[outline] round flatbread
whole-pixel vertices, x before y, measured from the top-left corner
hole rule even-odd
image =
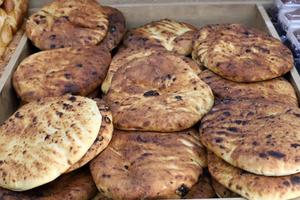
[[[109,24],[108,18],[101,6],[95,0],[56,0],[45,6],[40,10],[29,18],[26,24],[26,32],[28,37],[33,43],[37,47],[42,50],[58,48],[79,46],[86,45],[95,45],[100,43],[106,36]]]
[[[210,198],[214,198],[216,195],[213,188],[212,187],[211,182],[209,178],[210,177],[204,176],[203,175],[199,177],[198,181],[190,190],[186,196],[184,196],[184,199],[197,199]]]
[[[67,173],[71,171],[75,170],[81,167],[89,162],[106,148],[111,140],[113,131],[112,116],[111,112],[104,101],[100,99],[94,99],[97,103],[102,119],[101,126],[97,137],[93,144],[89,149],[85,155],[76,163],[69,168],[66,172]]]
[[[28,0],[5,0],[1,6],[4,9],[8,16],[8,22],[12,28],[13,30],[13,32],[17,32],[18,28],[19,29],[23,22],[26,16],[28,8]]]
[[[275,200],[292,199],[300,196],[300,173],[288,176],[271,177],[256,175],[242,170],[238,168],[232,166],[216,156],[210,152],[208,154],[208,162],[209,170],[211,174],[216,180],[236,193],[248,199],[267,200]]]
[[[162,53],[166,52],[166,50],[162,48],[158,47],[154,48],[142,48],[138,49],[126,48],[121,48],[113,58],[111,64],[110,64],[108,72],[105,79],[102,84],[101,88],[105,95],[108,91],[110,87],[113,75],[115,74],[117,70],[131,61],[138,58],[147,57],[153,54],[156,54],[160,52]],[[194,71],[195,73],[200,74],[201,70],[198,65],[189,58],[184,56],[177,55],[177,56],[182,58]]]
[[[290,106],[298,106],[298,102],[296,94],[294,89],[292,85],[286,80],[282,77],[273,79],[272,80],[252,83],[240,83],[232,81],[225,79],[209,70],[205,70],[200,73],[200,77],[203,81],[209,85],[213,92],[216,99],[220,100],[229,99],[234,99],[232,100],[241,99],[262,99],[276,102],[280,102]]]
[[[93,46],[86,46],[82,47],[74,47],[43,51],[32,55],[23,60],[13,75],[13,85],[19,97],[24,101],[29,102],[44,97],[60,96],[68,93],[85,96],[92,92],[101,84],[105,77],[111,59],[110,57],[110,53],[99,47]]]
[[[98,189],[104,193],[107,197],[114,199],[149,199],[176,198],[185,196],[191,187],[196,183],[199,176],[202,172],[202,168],[206,166],[206,153],[199,141],[199,136],[195,130],[190,129],[182,132],[172,133],[144,132],[130,132],[115,130],[113,139],[109,146],[91,162],[90,167],[92,175]]]
[[[253,29],[247,28],[239,24],[227,24],[225,25],[209,25],[200,29],[198,36],[194,44],[192,55],[193,59],[200,63],[204,64],[208,68],[219,75],[227,79],[238,82],[253,82],[267,80],[281,76],[293,68],[293,59],[291,51],[278,40],[262,32]]]
[[[102,7],[105,13],[107,14],[109,22],[108,31],[104,39],[102,40],[100,45],[110,50],[110,51],[114,49],[121,41],[126,31],[126,24],[124,15],[117,9],[112,7],[106,6],[104,6]]]
[[[97,194],[97,188],[93,181],[92,177],[87,169],[82,170],[63,175],[58,178],[52,182],[34,189],[23,192],[17,192],[4,189],[0,187],[0,196],[1,200],[50,200],[64,199],[65,200],[86,200],[90,199]]]
[[[131,30],[125,37],[123,42],[126,47],[138,48],[143,47],[164,47],[166,50],[175,52],[182,55],[189,55],[192,50],[192,46],[195,35],[197,29],[189,24],[168,19],[163,19],[158,21],[152,22],[138,28]]]
[[[239,197],[239,195],[233,192],[227,188],[225,187],[213,178],[211,178],[212,186],[216,194],[219,198],[230,198]]]
[[[210,89],[197,75],[186,61],[176,54],[168,53],[158,53],[149,56],[135,59],[123,66],[114,74],[109,92],[105,97],[112,111],[115,127],[124,130],[137,130],[165,132],[180,131],[191,127],[201,119],[203,115],[207,113],[211,108],[213,104],[213,95]]]
[[[300,109],[296,107],[289,107],[279,103],[264,101],[243,100],[241,101],[225,101],[215,106],[210,113],[203,118],[200,130],[202,143],[209,149],[232,165],[253,173],[270,176],[279,176],[292,174],[300,172],[299,160],[300,148]]]
[[[91,146],[97,137],[101,124],[101,115],[95,101],[84,97],[74,96],[69,96],[46,98],[26,104],[16,111],[4,124],[0,126],[0,186],[12,190],[21,191],[30,189],[52,181],[81,159]]]

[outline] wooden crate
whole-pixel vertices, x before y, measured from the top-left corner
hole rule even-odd
[[[279,38],[264,8],[265,4],[260,3],[228,1],[220,3],[220,1],[207,1],[203,2],[195,1],[182,2],[178,1],[169,2],[165,1],[158,3],[152,3],[156,1],[146,1],[142,3],[126,1],[126,3],[119,3],[112,4],[106,3],[110,1],[102,1],[107,5],[115,7],[121,10],[126,17],[128,28],[132,28],[146,23],[155,20],[166,18],[182,21],[193,24],[197,27],[200,27],[206,24],[227,23],[241,23],[250,27],[254,27],[263,31],[268,32],[273,36]],[[13,88],[12,85],[11,78],[14,71],[20,62],[26,57],[33,53],[32,46],[24,34],[12,58],[5,69],[3,75],[0,79],[0,123],[7,119],[18,107],[19,103]],[[295,68],[293,68],[287,75],[288,79],[293,85],[300,100],[300,78]],[[32,1],[30,5],[30,14],[38,9],[36,6],[40,6],[49,1],[50,0],[42,0],[38,1]],[[237,200],[243,198],[231,198]]]

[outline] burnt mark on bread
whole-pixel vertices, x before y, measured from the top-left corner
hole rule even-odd
[[[290,182],[294,185],[296,185],[300,184],[300,177],[298,176],[292,176],[290,180],[292,181]]]
[[[75,102],[76,101],[76,97],[75,96],[71,96],[68,98],[71,102]]]
[[[65,103],[63,103],[63,109],[65,110],[69,110],[73,108],[73,106],[69,104]]]
[[[79,86],[74,84],[66,84],[64,87],[64,94],[68,93],[75,94],[79,94],[80,90]]]
[[[155,90],[151,90],[146,92],[142,95],[145,97],[155,96],[159,96],[160,94]]]
[[[20,114],[20,112],[16,112],[15,115],[16,118],[23,118],[23,115]]]
[[[180,95],[178,95],[174,97],[176,98],[175,99],[179,101],[183,99],[182,98]]]
[[[270,157],[269,156],[277,159],[281,159],[285,157],[286,155],[281,152],[277,151],[266,151],[268,152],[263,152],[259,153],[259,157],[264,158]]]
[[[293,142],[290,146],[294,148],[296,148],[300,147],[300,144],[294,143]]]
[[[63,113],[58,111],[56,111],[56,115],[60,117],[62,117]]]
[[[181,197],[185,197],[183,196],[187,195],[188,191],[189,193],[189,188],[184,184],[182,184],[178,189],[177,187],[176,194],[177,194]]]

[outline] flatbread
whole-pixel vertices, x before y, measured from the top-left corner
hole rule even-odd
[[[101,84],[105,77],[111,60],[110,53],[100,47],[92,46],[86,46],[82,47],[72,47],[38,52],[24,59],[18,67],[13,76],[13,85],[19,97],[24,101],[29,102],[43,97],[60,96],[69,93],[77,95],[85,96],[92,92]]]
[[[238,82],[253,82],[267,80],[281,76],[293,68],[293,59],[291,51],[278,40],[262,32],[252,29],[251,29],[239,24],[226,24],[224,25],[209,25],[200,29],[199,33],[194,45],[192,55],[193,59],[202,64],[219,75],[227,79]]]
[[[102,84],[101,88],[103,92],[103,93],[107,93],[110,87],[113,75],[115,74],[117,70],[131,61],[138,58],[147,57],[153,54],[156,54],[160,52],[162,53],[166,52],[166,50],[160,47],[152,48],[138,48],[140,49],[124,48],[125,47],[121,48],[113,58],[111,63],[107,74],[105,79]],[[201,72],[201,68],[194,62],[189,58],[184,56],[178,55],[177,56],[182,58],[194,71],[195,73],[200,74]]]
[[[180,131],[191,127],[201,119],[203,115],[207,113],[211,108],[213,104],[213,95],[210,89],[197,75],[186,61],[176,54],[168,53],[158,53],[149,56],[135,59],[123,66],[114,74],[109,92],[105,97],[112,111],[115,127],[122,130],[137,130],[165,132]]]
[[[271,101],[280,102],[290,106],[298,106],[298,102],[296,94],[294,89],[292,85],[286,80],[282,77],[273,79],[272,80],[252,83],[240,83],[232,81],[225,79],[209,70],[205,70],[200,73],[200,77],[203,81],[209,85],[213,92],[216,99],[220,100],[227,99],[234,99],[232,100],[241,99],[263,99]]]
[[[90,161],[105,149],[108,145],[112,138],[113,128],[112,120],[112,116],[111,112],[104,101],[100,99],[94,99],[97,103],[102,119],[101,126],[97,137],[93,144],[82,158],[76,163],[69,168],[66,172],[67,173],[69,172],[77,169],[88,163]]]
[[[202,121],[200,130],[202,143],[210,150],[223,159],[232,165],[253,173],[269,176],[277,176],[288,175],[300,172],[299,158],[300,152],[300,109],[296,107],[289,107],[279,103],[264,101],[243,100],[241,101],[225,101],[215,106],[210,113],[206,115]]]
[[[93,0],[56,0],[48,4],[29,18],[26,24],[26,32],[28,37],[33,43],[37,47],[42,50],[58,48],[79,46],[86,45],[95,45],[100,43],[105,37],[107,33],[109,24],[108,16],[99,4]]]
[[[110,51],[114,49],[121,41],[126,31],[126,24],[124,14],[123,16],[122,12],[115,8],[107,6],[104,6],[102,7],[105,13],[107,14],[109,22],[108,31],[105,37],[101,42],[100,45],[110,50]]]
[[[61,97],[46,98],[26,104],[19,109],[7,120],[0,127],[0,186],[12,190],[21,191],[30,189],[52,181],[81,159],[91,146],[97,137],[101,124],[101,116],[95,101],[89,99],[84,97],[74,96],[65,96]]]
[[[113,139],[107,148],[92,161],[90,165],[91,173],[99,191],[102,191],[108,198],[117,199],[151,199],[176,198],[185,196],[191,187],[196,183],[199,176],[202,172],[202,168],[206,166],[206,153],[199,141],[199,137],[194,129],[190,129],[182,132],[172,133],[144,132],[130,132],[115,130]]]
[[[300,196],[300,173],[288,176],[271,177],[256,175],[242,170],[238,168],[232,166],[216,156],[210,152],[208,154],[208,160],[209,170],[212,176],[219,182],[229,188],[233,191],[248,199],[265,200],[284,200],[295,198]]]
[[[212,187],[211,182],[209,177],[201,175],[199,178],[197,183],[192,187],[188,193],[184,198],[185,199],[197,199],[210,198],[214,198],[216,195],[213,188]]]
[[[28,191],[22,192],[17,192],[4,189],[0,187],[0,199],[3,200],[52,200],[62,199],[67,200],[87,200],[92,198],[97,192],[97,188],[93,181],[92,177],[87,169],[82,170],[63,175],[58,178],[52,182],[37,188]]]
[[[211,178],[212,186],[216,194],[219,198],[230,198],[239,197],[241,196],[233,192],[227,188],[225,187],[213,178]]]
[[[123,42],[126,47],[138,48],[143,47],[154,47],[161,46],[170,51],[183,55],[189,55],[192,50],[192,46],[195,35],[197,29],[193,26],[189,24],[168,19],[163,19],[161,20],[152,22],[145,25],[132,30],[126,35]]]

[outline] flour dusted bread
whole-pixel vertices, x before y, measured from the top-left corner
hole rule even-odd
[[[56,96],[60,96],[68,93],[85,96],[92,92],[101,84],[105,77],[111,59],[110,57],[110,53],[100,47],[92,46],[86,46],[82,47],[74,47],[51,50],[44,51],[31,55],[21,62],[14,74],[13,79],[13,85],[18,95],[22,100],[27,102],[38,99],[42,97]]]
[[[300,109],[296,107],[290,107],[280,103],[270,102],[263,100],[260,101],[246,100],[240,101],[225,101],[215,106],[210,113],[206,115],[202,122],[200,130],[202,144],[217,155],[227,161],[232,165],[253,173],[270,176],[279,176],[292,174],[300,172],[299,162],[300,144]]]
[[[201,119],[211,108],[213,104],[213,96],[210,89],[198,76],[192,69],[188,63],[178,55],[170,53],[162,53],[158,52],[149,56],[135,59],[123,66],[114,74],[109,92],[105,97],[112,111],[115,127],[124,130],[137,130],[165,132],[180,131],[191,127]]]
[[[152,22],[145,25],[132,30],[128,33],[124,39],[124,45],[127,47],[132,47],[136,48],[145,47],[163,47],[169,51],[172,51],[183,55],[187,55],[191,53],[193,40],[197,29],[191,25],[183,22],[178,22],[173,20],[167,19],[163,19],[158,21]]]
[[[232,166],[216,156],[210,152],[208,154],[208,162],[209,170],[212,176],[219,182],[227,187],[231,190],[235,192],[248,199],[263,200],[286,200],[295,198],[300,196],[300,173],[296,174],[287,176],[270,177],[257,175],[253,174]]]
[[[280,102],[290,106],[298,106],[297,96],[293,87],[288,81],[281,77],[273,79],[268,81],[264,81],[252,83],[240,83],[232,81],[225,79],[209,70],[205,70],[200,73],[200,77],[203,81],[209,85],[213,92],[215,97],[220,100],[227,99],[234,99],[232,100],[241,99],[263,99],[271,101]]]
[[[108,145],[111,140],[113,131],[112,116],[111,112],[106,104],[103,100],[99,99],[94,99],[97,103],[102,119],[101,126],[97,137],[93,144],[89,149],[85,155],[76,163],[69,168],[66,173],[67,173],[74,170],[79,168],[86,164],[104,150]]]
[[[103,6],[104,13],[106,13],[108,17],[109,23],[108,30],[106,35],[104,39],[102,40],[100,45],[108,49],[109,50],[113,50],[121,41],[126,31],[126,24],[124,15],[118,9],[111,7],[107,6]]]
[[[48,49],[79,46],[84,45],[95,45],[100,43],[106,36],[109,24],[108,17],[102,7],[94,0],[54,0],[53,2],[45,6],[40,10],[29,18],[26,24],[26,32],[28,37],[36,47],[43,50]]]
[[[101,124],[101,116],[95,101],[84,97],[74,96],[69,96],[46,98],[26,104],[16,111],[0,128],[0,186],[9,189],[19,191],[27,190],[47,183],[53,180],[63,173],[82,158],[91,146],[97,137]]]
[[[92,161],[90,167],[92,175],[98,189],[108,197],[114,199],[149,199],[172,198],[176,198],[185,196],[189,190],[197,181],[198,177],[202,172],[202,168],[206,166],[206,153],[199,141],[199,137],[194,129],[190,129],[182,132],[172,133],[144,132],[138,132],[130,131],[130,132],[115,130],[113,139],[107,148]]]
[[[209,25],[201,28],[199,32],[193,48],[192,56],[197,62],[202,64],[219,75],[227,79],[238,82],[251,82],[267,80],[280,76],[288,72],[293,66],[293,59],[291,51],[278,40],[262,32],[248,28],[239,24],[227,24],[223,25]]]

